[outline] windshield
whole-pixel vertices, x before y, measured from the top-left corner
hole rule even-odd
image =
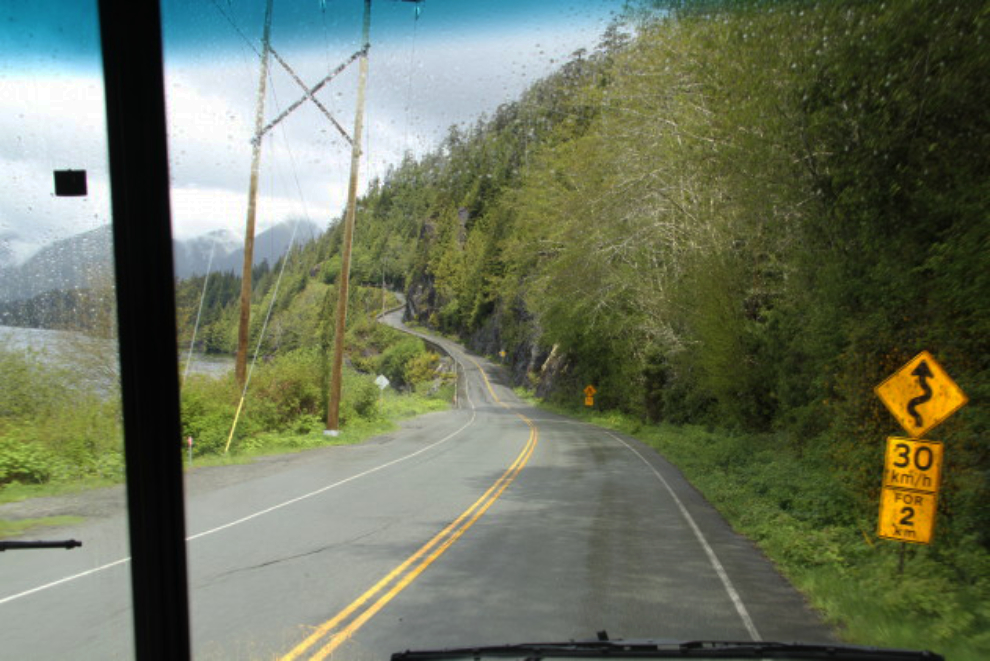
[[[862,658],[893,648],[975,660],[990,655],[987,412],[990,300],[988,4],[979,2],[678,2],[618,0],[472,3],[449,0],[159,0],[160,23],[129,24],[127,2],[0,4],[1,141],[0,269],[0,649],[19,658],[141,658],[143,623],[160,618],[187,628],[190,656],[205,659],[385,658],[409,650],[469,650],[527,643],[670,641],[635,653],[815,658],[851,644]],[[158,163],[119,160],[125,148],[146,145]],[[621,654],[618,648],[591,645],[576,655]],[[160,67],[130,49],[144,44],[161,57]],[[803,648],[718,646],[798,641]],[[119,65],[146,67],[124,83]],[[33,542],[82,542],[65,551]]]

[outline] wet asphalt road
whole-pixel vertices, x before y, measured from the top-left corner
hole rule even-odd
[[[670,464],[634,440],[527,406],[500,380],[500,369],[444,340],[438,339],[463,369],[457,409],[416,419],[397,432],[363,444],[315,451],[253,478],[188,495],[187,521],[194,656],[204,659],[328,658],[377,660],[404,649],[592,638],[601,629],[618,638],[830,641],[831,634],[751,543],[737,536]],[[83,550],[0,554],[0,658],[130,658],[131,652],[128,563],[123,518],[112,517],[57,533],[85,540]]]

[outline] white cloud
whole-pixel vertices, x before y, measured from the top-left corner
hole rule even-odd
[[[171,192],[171,202],[175,237],[186,239],[219,229],[226,229],[243,238],[246,221],[247,192],[215,188],[208,189],[173,186]],[[262,230],[280,220],[295,218],[309,217],[320,225],[321,221],[312,216],[312,211],[295,198],[259,195],[256,217],[257,231]],[[176,223],[174,219],[182,219],[182,223]]]
[[[362,186],[374,176],[380,176],[408,150],[419,155],[436,145],[452,123],[473,123],[477,116],[517,97],[533,80],[546,74],[578,47],[591,47],[604,26],[601,19],[585,21],[567,33],[526,24],[511,34],[431,34],[425,25],[416,44],[408,38],[376,41],[371,52]],[[5,180],[0,189],[0,238],[21,260],[42,244],[110,222],[102,82],[98,75],[0,76],[0,160]],[[166,57],[166,85],[174,234],[185,239],[222,227],[242,235],[245,222],[258,71],[258,59],[244,50]],[[322,226],[343,212],[350,164],[350,147],[324,115],[307,100],[263,140],[257,230],[290,217],[307,217]],[[275,42],[275,46],[309,86],[350,55],[353,44],[293,49],[292,41]],[[316,95],[348,133],[352,131],[357,72],[356,63]],[[265,111],[266,123],[303,95],[298,86],[273,59]],[[55,198],[52,192],[52,169],[87,168],[91,195],[86,198]]]
[[[106,162],[105,123],[102,82],[98,77],[51,76],[5,76],[0,79],[0,170],[3,174],[0,190],[0,231],[6,248],[20,262],[46,243],[109,223],[109,191]],[[82,198],[59,198],[54,195],[53,171],[59,169],[87,169],[89,196]]]

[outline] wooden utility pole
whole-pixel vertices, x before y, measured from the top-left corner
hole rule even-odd
[[[252,142],[253,148],[244,248],[244,255],[240,304],[240,318],[235,373],[238,384],[243,389],[246,379],[246,369],[249,333],[254,241],[260,156],[264,115],[264,105],[268,72],[270,45],[270,34],[273,0],[267,0],[262,45],[260,78],[257,98],[255,132]]]
[[[368,70],[368,52],[370,45],[371,0],[365,0],[364,5],[363,34],[363,51],[360,59],[355,124],[352,139],[352,155],[348,194],[348,201],[345,219],[342,260],[340,274],[338,278],[338,298],[334,342],[334,354],[331,369],[331,379],[326,433],[333,435],[339,434],[339,411],[341,392],[344,340],[346,321],[351,250],[356,212],[356,203],[365,99],[365,92]]]

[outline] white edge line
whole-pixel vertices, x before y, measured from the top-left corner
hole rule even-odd
[[[606,430],[604,433],[622,444],[647,465],[669,493],[705,551],[708,557],[751,637],[755,642],[760,640],[759,634],[740,596],[734,587],[726,571],[692,516],[664,477],[634,448],[619,437]]]
[[[263,515],[309,498],[412,458],[450,440],[470,426],[475,421],[477,413],[472,404],[472,414],[470,420],[461,427],[442,439],[412,453],[300,496],[291,499],[220,526],[186,537],[187,542],[216,533],[248,521]],[[32,594],[127,563],[132,559],[127,557],[15,594],[0,599],[1,605]]]
[[[187,542],[212,534],[245,522],[271,512],[312,497],[355,480],[379,471],[412,458],[448,441],[460,433],[474,422],[477,412],[472,410],[471,419],[461,427],[442,439],[407,455],[349,477],[311,492],[286,501],[209,530],[201,532],[186,538]]]
[[[80,578],[90,575],[109,568],[129,562],[131,558],[127,557],[83,572],[60,579],[4,598],[0,600],[0,605],[14,600]]]

